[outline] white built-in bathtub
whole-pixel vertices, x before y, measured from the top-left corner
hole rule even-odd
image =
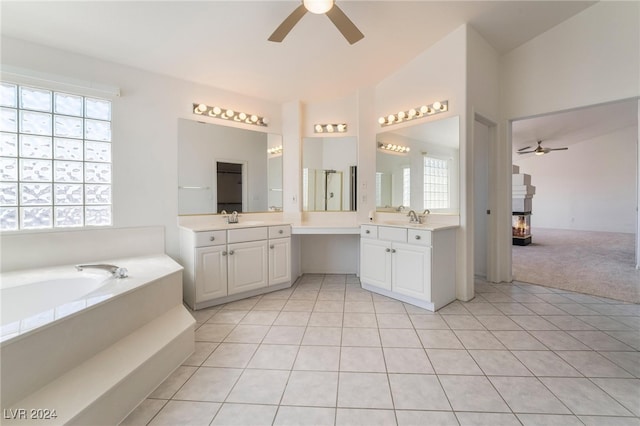
[[[110,263],[128,269],[129,277],[117,279],[105,270],[89,269],[77,272],[73,264],[29,270],[0,273],[0,364],[2,424],[42,424],[43,420],[30,416],[48,414],[34,409],[55,410],[55,418],[45,419],[50,424],[117,424],[193,352],[193,318],[182,304],[182,267],[165,254],[129,258],[103,260],[94,263]]]

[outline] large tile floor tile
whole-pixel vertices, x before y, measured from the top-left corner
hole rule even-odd
[[[302,406],[335,407],[338,388],[338,372],[293,371],[289,379],[281,402],[283,405]]]
[[[264,344],[293,344],[298,345],[302,340],[306,330],[306,328],[302,326],[296,326],[274,325],[269,329],[262,342]]]
[[[550,389],[575,415],[593,415],[616,416],[632,416],[631,412],[625,408],[592,382],[584,378],[549,378],[540,379],[548,389]]]
[[[254,370],[248,369],[244,371],[226,400],[228,402],[258,404],[279,404],[281,398],[285,388],[290,373],[289,371],[267,370]]]
[[[162,408],[167,402],[166,400],[150,399],[146,399],[131,412],[120,424],[120,426],[134,426],[147,425]]]
[[[633,376],[598,353],[593,351],[556,351],[557,356],[558,355],[575,368],[586,377],[607,377],[630,378]]]
[[[393,404],[387,375],[383,373],[359,373],[341,372],[339,375],[338,400],[338,407],[349,408],[374,408],[393,409]]]
[[[248,425],[263,426],[267,426],[271,425],[277,410],[278,406],[241,404],[226,403],[221,408],[211,424],[213,426],[243,426]]]
[[[433,367],[437,374],[479,375],[483,375],[484,374],[473,359],[466,350],[427,349],[427,354],[431,362]]]
[[[600,378],[591,380],[602,389],[635,415],[640,417],[640,379],[622,379]]]
[[[427,374],[433,374],[435,373],[423,349],[409,348],[389,348],[385,347],[383,350],[388,373],[404,373]]]
[[[583,424],[579,419],[579,418],[573,415],[564,415],[542,414],[525,414],[519,413],[517,416],[524,426],[583,426]]]
[[[258,347],[258,344],[228,343],[221,343],[204,362],[203,365],[209,367],[219,367],[242,368],[246,367],[248,363]]]
[[[340,371],[355,372],[386,372],[386,368],[382,348],[376,347],[343,347],[341,351],[340,364]]]
[[[193,374],[197,369],[196,367],[184,366],[180,366],[162,383],[161,383],[148,398],[166,399],[170,399],[184,384]]]
[[[187,424],[197,426],[201,425],[205,426],[209,425],[220,407],[219,403],[187,401],[169,401],[148,425],[152,426],[172,426],[178,424]]]
[[[301,346],[293,367],[294,370],[327,371],[338,371],[340,363],[340,347],[334,346]]]
[[[449,400],[454,411],[491,412],[496,413],[503,412],[511,413],[511,411],[502,398],[496,391],[487,378],[483,376],[444,375],[439,377],[440,381]]]
[[[502,350],[470,350],[469,352],[486,376],[531,376],[532,374],[510,351]]]
[[[514,351],[512,352],[535,376],[546,377],[580,377],[583,375],[552,351]]]
[[[336,426],[392,426],[397,425],[394,410],[381,410],[359,409],[354,409],[338,408],[336,415]]]
[[[433,349],[462,349],[464,348],[457,336],[452,330],[417,330],[418,335],[424,348]]]
[[[451,407],[439,382],[435,375],[408,374],[389,374],[389,379],[394,405],[396,409],[422,410],[451,410]]]
[[[414,329],[379,329],[382,347],[391,347],[414,348],[422,348],[422,345]]]
[[[173,399],[200,401],[223,402],[242,373],[243,369],[217,368],[201,367],[196,371],[176,394]]]
[[[502,413],[488,413],[466,412],[460,412],[456,414],[461,426],[520,426],[520,423],[514,414]]]
[[[335,420],[336,412],[336,408],[303,407],[291,406],[280,406],[273,424],[275,426],[308,426],[329,425],[333,425]]]
[[[451,426],[458,425],[458,422],[453,412],[435,411],[398,410],[396,410],[397,426],[414,426],[418,425],[441,426]]]
[[[570,414],[570,412],[536,377],[490,377],[489,379],[514,413],[566,414]]]
[[[340,346],[342,335],[342,329],[338,327],[308,327],[305,332],[302,342],[302,345]]]
[[[247,367],[251,369],[266,369],[291,370],[298,352],[299,346],[295,345],[275,345],[261,344],[253,356]]]
[[[362,346],[379,347],[381,346],[380,333],[377,328],[345,328],[342,329],[342,338],[341,342],[342,346]]]

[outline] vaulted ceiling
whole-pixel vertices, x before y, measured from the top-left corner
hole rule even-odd
[[[301,3],[295,0],[281,1],[25,1],[2,0],[1,5],[1,31],[3,35],[82,54],[263,99],[281,102],[296,100],[311,102],[341,98],[353,94],[358,88],[372,85],[388,76],[464,23],[469,23],[501,53],[507,52],[592,5],[593,1],[396,1],[338,0],[337,4],[365,35],[364,39],[350,46],[326,16],[307,13],[280,44],[266,41],[270,34]]]

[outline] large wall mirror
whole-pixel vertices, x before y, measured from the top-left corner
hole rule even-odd
[[[376,142],[378,146],[376,158],[376,206],[378,211],[406,211],[410,209],[421,212],[426,208],[433,212],[459,214],[459,116],[449,118],[397,129],[393,129],[377,135]],[[398,152],[403,148],[409,148],[409,151]]]
[[[356,211],[357,148],[357,141],[355,137],[310,137],[303,139],[302,190],[302,201],[303,211]]]
[[[282,137],[278,135],[183,119],[178,119],[178,179],[179,197],[178,210],[179,214],[205,214],[218,213],[222,211],[255,212],[278,211],[282,210],[282,153],[268,154],[268,148],[282,145]]]

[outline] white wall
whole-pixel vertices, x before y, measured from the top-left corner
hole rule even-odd
[[[571,145],[567,151],[557,151],[541,156],[530,155],[517,157],[513,162],[520,167],[520,172],[531,175],[532,184],[537,189],[532,201],[532,235],[536,227],[592,231],[635,233],[636,223],[636,173],[637,127],[633,126],[613,133]]]
[[[88,83],[119,87],[122,96],[114,99],[112,104],[113,150],[113,200],[114,224],[115,228],[155,225],[166,226],[166,247],[168,255],[177,256],[179,249],[176,217],[178,213],[177,164],[177,118],[193,119],[192,103],[207,103],[268,117],[270,121],[269,128],[263,128],[265,132],[281,133],[281,108],[279,104],[251,98],[220,89],[195,84],[80,55],[3,37],[1,54],[2,64],[49,74],[53,80],[59,76],[68,79],[80,80]],[[211,118],[199,117],[202,121],[215,122],[221,121]],[[237,125],[244,128],[255,129],[255,126]]]
[[[511,155],[503,157],[503,153],[511,153],[510,120],[555,112],[640,96],[640,2],[599,2],[557,26],[506,54],[501,59],[501,119],[498,143],[499,162],[496,168],[500,178],[495,188],[500,210],[506,212],[511,198]],[[499,274],[503,277],[511,274],[511,248],[508,236],[501,239],[496,255],[498,259],[509,259],[506,263],[501,264]],[[498,224],[499,229],[509,229],[511,217],[501,217]],[[640,239],[637,244],[640,250]]]
[[[506,117],[512,119],[634,97],[640,95],[640,2],[604,1],[596,4],[512,51],[502,57],[502,103]]]

